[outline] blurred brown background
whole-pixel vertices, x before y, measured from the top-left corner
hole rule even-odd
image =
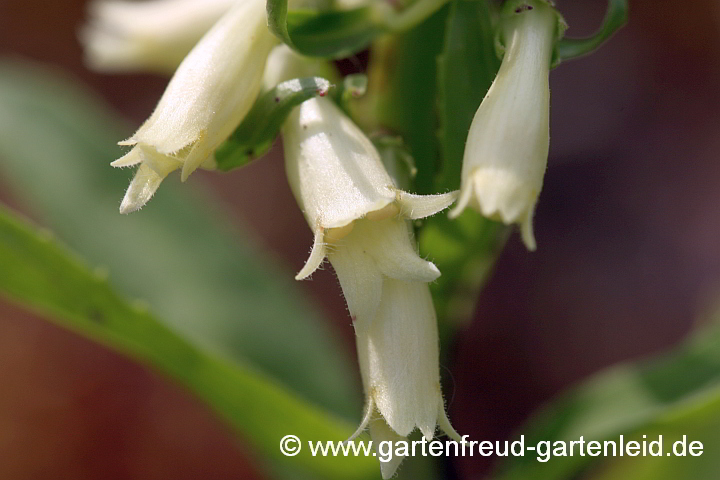
[[[617,361],[647,356],[677,343],[716,302],[720,288],[720,68],[720,8],[715,1],[632,0],[630,24],[593,57],[563,65],[552,73],[552,141],[550,165],[536,217],[537,253],[529,254],[513,236],[467,330],[458,337],[448,369],[450,414],[458,431],[480,441],[506,437],[544,400],[587,375]],[[197,401],[150,371],[12,306],[0,303],[0,479],[234,479],[259,477],[250,463],[247,449]],[[51,63],[75,74],[136,125],[151,112],[167,80],[149,76],[104,76],[85,71],[75,34],[84,17],[84,0],[0,0],[0,53]],[[212,182],[238,218],[286,263],[289,274],[300,269],[312,239],[287,187],[277,153],[232,175],[195,175],[190,183]],[[326,270],[302,285],[322,305],[353,356],[352,329],[333,274]],[[571,27],[568,36],[588,34],[600,23],[606,5],[603,0],[558,1]],[[448,468],[462,479],[480,478],[487,473],[488,459],[462,458]],[[0,178],[0,198],[23,211],[7,185]]]

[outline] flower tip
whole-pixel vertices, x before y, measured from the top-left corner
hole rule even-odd
[[[448,213],[448,218],[453,219],[457,218],[462,212],[466,206],[462,206],[458,205],[451,209]]]
[[[523,221],[520,227],[521,231],[521,235],[522,239],[528,250],[534,252],[537,247],[533,229],[532,216],[532,210],[528,215],[525,221]]]
[[[402,191],[398,191],[397,196],[397,201],[400,205],[404,216],[410,219],[418,219],[431,216],[443,210],[451,205],[457,198],[459,192],[455,191],[441,194],[429,195],[418,195],[412,194]]]
[[[134,139],[134,136],[129,138],[128,139],[117,142],[117,145],[122,146],[133,146],[137,144],[138,143],[137,140]]]
[[[440,271],[434,263],[430,262],[428,262],[428,269],[430,273],[428,278],[432,277],[428,282],[434,281],[435,280],[441,276],[441,272]]]
[[[428,426],[430,425],[426,425],[422,426],[418,426],[418,428],[421,432],[424,437],[427,441],[431,441],[434,438],[435,430],[436,425]]]
[[[457,442],[462,445],[466,442],[459,434],[454,428],[451,424],[448,418],[444,407],[444,403],[441,403],[441,410],[438,419],[438,427],[451,439]]]
[[[473,193],[471,185],[463,185],[460,191],[459,196],[457,203],[454,208],[449,211],[448,216],[450,219],[454,219],[460,216],[460,215],[469,204]]]
[[[125,215],[129,214],[141,209],[143,205],[139,205],[134,203],[129,200],[127,194],[121,203],[119,210],[119,213]]]
[[[377,455],[377,446],[384,442],[390,442],[391,445],[395,445],[398,442],[407,442],[407,438],[398,434],[381,418],[375,418],[375,421],[370,422],[369,427],[371,438],[375,446]],[[405,456],[394,454],[389,458],[384,458],[379,455],[382,479],[386,480],[392,478],[396,473]]]
[[[110,165],[117,168],[128,167],[133,166],[140,163],[144,160],[144,157],[140,150],[134,147],[132,150],[123,156],[116,160],[110,163]]]
[[[319,268],[326,256],[326,250],[324,242],[324,229],[318,229],[315,233],[313,246],[309,257],[302,269],[295,277],[295,280],[303,280],[307,278]]]
[[[144,163],[138,169],[121,203],[120,210],[120,214],[128,214],[138,210],[144,206],[152,197],[166,176],[160,175]]]
[[[191,168],[188,162],[186,161],[183,165],[183,167],[181,173],[181,182],[185,183],[191,173],[195,170],[195,168]]]
[[[381,475],[384,480],[389,480],[395,475],[397,470],[404,458],[404,456],[394,456],[391,460],[387,462],[380,462]]]

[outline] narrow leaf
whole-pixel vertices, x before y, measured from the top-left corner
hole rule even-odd
[[[94,273],[54,240],[51,234],[38,230],[10,215],[4,208],[0,208],[0,293],[18,302],[25,303],[60,325],[88,337],[167,374],[191,390],[247,437],[250,443],[266,456],[313,472],[323,478],[373,478],[378,468],[376,460],[370,457],[312,457],[305,443],[305,453],[294,457],[285,457],[279,452],[280,441],[285,435],[294,434],[304,441],[345,440],[354,428],[330,414],[311,406],[261,374],[239,364],[234,364],[207,354],[171,331],[144,308],[129,304],[114,292],[105,276]]]
[[[460,176],[466,140],[473,117],[491,85],[500,66],[500,62],[495,53],[494,40],[490,7],[487,1],[467,0],[453,0],[446,24],[444,47],[438,61],[438,97],[440,124],[440,140],[443,156],[442,171],[436,185],[439,189],[458,189],[460,185]]]
[[[439,148],[437,136],[437,66],[436,57],[441,51],[443,44],[443,29],[448,8],[443,8],[418,26],[402,34],[384,38],[373,45],[373,53],[369,67],[369,92],[364,100],[374,108],[373,113],[380,128],[402,137],[415,161],[417,172],[414,184],[415,193],[423,194],[436,193],[433,182],[439,166]]]
[[[78,88],[76,83],[47,68],[15,62],[0,63],[0,170],[4,182],[18,199],[83,257],[112,271],[112,284],[125,296],[144,299],[176,333],[209,351],[234,361],[249,363],[317,404],[351,418],[359,418],[362,406],[354,368],[336,338],[299,290],[291,269],[280,265],[221,211],[207,192],[199,193],[200,177],[181,185],[176,175],[164,181],[161,192],[144,210],[125,217],[116,211],[133,171],[113,169],[108,164],[123,153],[114,143],[130,134],[132,129],[109,114],[97,99]]]

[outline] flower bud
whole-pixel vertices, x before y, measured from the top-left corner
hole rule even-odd
[[[85,59],[88,66],[96,70],[108,72],[127,71],[145,71],[161,73],[172,73],[193,47],[221,16],[229,10],[236,0],[157,0],[138,2],[123,0],[96,0],[89,5],[90,22],[80,32],[80,39],[85,48]]]
[[[508,224],[519,223],[524,242],[531,251],[536,247],[532,226],[535,205],[541,189],[549,151],[549,84],[548,79],[551,59],[561,20],[556,11],[544,0],[528,0],[520,2],[508,2],[504,8],[500,36],[505,51],[501,66],[494,81],[473,119],[465,148],[460,199],[449,216],[456,217],[469,205],[487,217]]]
[[[263,73],[268,54],[276,42],[275,37],[268,31],[264,0],[244,0],[236,3],[207,33],[183,61],[170,82],[154,112],[133,136],[119,145],[134,145],[130,152],[111,164],[118,167],[140,164],[149,168],[143,169],[143,175],[134,178],[121,205],[121,213],[128,213],[139,209],[148,201],[167,174],[173,170],[182,168],[182,181],[201,165],[212,168],[214,162],[211,157],[213,152],[234,130],[251,108],[261,88]]]

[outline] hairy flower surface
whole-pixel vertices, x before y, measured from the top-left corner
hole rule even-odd
[[[333,102],[326,98],[314,98],[295,108],[284,124],[282,131],[288,179],[298,203],[316,236],[309,260],[295,278],[302,279],[312,274],[327,257],[335,269],[355,325],[357,346],[366,398],[366,412],[355,436],[367,428],[375,441],[401,440],[417,428],[428,438],[432,438],[438,425],[447,433],[458,438],[447,418],[440,386],[436,316],[427,284],[441,275],[434,264],[419,257],[413,240],[409,219],[423,218],[446,208],[456,197],[455,193],[425,196],[413,195],[398,189],[386,170],[374,145],[364,134]],[[382,477],[391,478],[403,458],[394,458],[381,464]]]
[[[409,281],[383,276],[381,288],[381,299],[373,318],[363,318],[361,313],[356,317],[355,324],[357,350],[366,397],[365,415],[354,437],[369,427],[371,437],[375,443],[385,440],[397,441],[403,440],[417,427],[427,439],[432,439],[437,426],[452,439],[461,440],[447,418],[439,377],[439,350],[436,317],[428,284],[419,280]],[[396,457],[388,462],[381,463],[383,478],[391,478],[403,458]],[[343,277],[348,275],[347,270],[338,269],[339,260],[331,255],[330,259],[345,290]],[[364,240],[358,239],[360,247]],[[363,281],[353,280],[355,284]],[[384,228],[380,225],[373,228]]]
[[[544,0],[533,0],[525,2],[508,2],[504,8],[501,38],[505,51],[501,66],[495,79],[474,117],[467,140],[463,162],[461,195],[457,205],[451,212],[451,217],[457,216],[469,205],[485,216],[508,224],[519,223],[524,243],[532,251],[536,246],[532,225],[532,219],[546,169],[549,146],[549,101],[550,95],[548,78],[552,53],[558,34],[559,17],[556,11]]]
[[[333,102],[326,98],[315,98],[305,102],[294,110],[287,119],[282,130],[286,162],[286,170],[292,190],[307,220],[315,234],[315,241],[309,260],[296,278],[301,279],[305,278],[318,268],[327,254],[326,242],[333,242],[341,239],[350,233],[359,219],[376,220],[393,217],[416,219],[431,215],[447,207],[456,197],[455,193],[423,196],[411,194],[398,189],[382,163],[378,151],[365,135]]]
[[[80,37],[85,49],[85,62],[93,69],[106,72],[129,71],[145,71],[163,73],[172,73],[200,39],[238,0],[154,0],[141,2],[122,0],[96,0],[89,5],[89,23],[80,32]]]
[[[207,33],[181,63],[153,113],[134,135],[119,144],[134,146],[130,152],[112,164],[118,167],[141,164],[119,208],[123,214],[138,210],[149,200],[165,177],[173,170],[182,169],[182,181],[200,165],[213,167],[212,153],[235,129],[250,109],[261,88],[266,58],[277,41],[267,28],[264,0],[245,0],[234,5]]]

